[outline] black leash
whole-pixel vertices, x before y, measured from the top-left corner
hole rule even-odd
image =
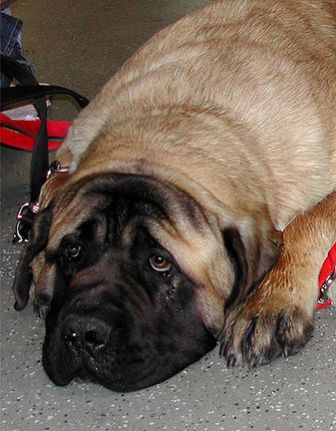
[[[49,167],[47,127],[47,106],[45,96],[52,95],[70,95],[82,109],[89,103],[88,99],[69,89],[57,86],[40,85],[37,80],[25,66],[1,54],[1,71],[11,79],[18,81],[21,85],[13,87],[1,88],[1,99],[0,103],[1,111],[8,109],[14,105],[31,99],[41,121],[41,125],[36,138],[36,141],[32,155],[30,171],[30,198],[29,202],[22,205],[17,216],[18,221],[13,241],[18,242],[28,241],[29,233],[32,226],[33,220],[38,210],[38,199],[42,186],[46,179]]]
[[[14,104],[27,100],[41,98],[45,96],[54,95],[68,95],[74,98],[80,107],[83,108],[89,103],[88,99],[69,89],[64,87],[59,86],[38,84],[39,85],[27,85],[23,86],[9,87],[1,89],[1,97],[0,105],[1,111],[8,109]]]

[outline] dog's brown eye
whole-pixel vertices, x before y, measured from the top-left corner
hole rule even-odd
[[[78,244],[69,244],[66,249],[66,255],[69,260],[75,259],[79,257],[81,250],[81,246]]]
[[[171,262],[170,262],[162,256],[160,255],[154,255],[149,258],[149,261],[151,266],[155,271],[162,272],[169,272],[172,267],[172,266]]]

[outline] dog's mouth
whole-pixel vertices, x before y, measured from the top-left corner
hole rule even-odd
[[[43,347],[43,365],[49,377],[56,385],[65,386],[74,380],[89,381],[100,384],[114,391],[127,391],[140,389],[151,384],[151,380],[156,379],[155,375],[158,363],[154,356],[155,350],[151,342],[141,345],[135,338],[130,341],[125,322],[121,322],[121,325],[125,325],[124,330],[110,325],[103,320],[87,316],[70,315],[63,319],[52,331],[48,330]]]
[[[126,374],[118,360],[114,360],[109,357],[108,363],[101,358],[97,358],[86,352],[82,352],[80,356],[74,357],[67,361],[67,367],[62,369],[54,369],[54,373],[51,372],[50,365],[43,361],[48,375],[55,384],[59,386],[65,386],[69,384],[73,381],[78,382],[92,382],[103,386],[111,390],[118,392],[125,392],[144,388],[150,385],[151,378],[155,372],[154,366],[147,369],[142,369],[142,372],[130,373]],[[135,359],[133,366],[129,363],[130,369],[135,368],[138,364]],[[68,365],[71,361],[71,366]]]
[[[94,351],[90,347],[74,348],[69,346],[67,342],[61,341],[51,355],[50,352],[50,346],[45,340],[43,351],[43,365],[50,379],[58,386],[66,386],[74,380],[94,382],[115,391],[128,391],[140,389],[151,384],[150,380],[155,374],[154,357],[151,361],[147,361],[142,357],[138,356],[128,357],[127,361],[122,359],[122,353],[116,348],[112,350],[112,344],[106,348]]]
[[[66,386],[74,380],[84,381],[88,381],[99,384],[111,390],[119,392],[127,392],[142,389],[165,380],[178,372],[190,363],[199,359],[199,357],[187,360],[183,364],[171,362],[163,352],[155,351],[148,345],[148,349],[144,348],[142,352],[136,352],[140,347],[133,345],[127,346],[127,354],[124,346],[117,346],[113,349],[111,345],[106,348],[95,352],[86,347],[75,350],[62,341],[50,355],[50,345],[45,341],[43,356],[43,365],[50,379],[58,386]]]
[[[47,317],[46,334],[44,343],[42,360],[44,368],[50,379],[58,386],[65,386],[74,380],[81,380],[94,382],[114,391],[123,392],[138,390],[164,381],[199,359],[216,345],[216,340],[209,333],[205,333],[195,338],[194,334],[183,333],[175,328],[173,322],[152,322],[148,316],[141,319],[121,312],[112,323],[87,313],[76,315],[71,313],[51,321]]]

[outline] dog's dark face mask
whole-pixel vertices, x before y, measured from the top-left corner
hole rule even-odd
[[[57,270],[57,287],[46,322],[46,337],[43,348],[43,365],[50,378],[58,385],[66,385],[75,377],[88,378],[114,390],[125,391],[140,389],[166,379],[201,357],[215,345],[214,339],[205,329],[195,307],[194,292],[195,286],[180,270],[171,256],[150,238],[146,231],[137,230],[135,236],[126,248],[116,244],[106,246],[100,254],[98,244],[91,242],[82,243],[79,235],[78,240],[72,239],[70,245],[63,245],[61,253],[66,256],[60,259],[69,260]],[[80,268],[80,259],[95,260],[86,268],[77,270],[76,258]],[[69,253],[78,256],[68,257]]]
[[[37,294],[36,301],[49,303],[46,319],[46,335],[43,347],[43,365],[50,379],[58,385],[66,385],[76,378],[89,379],[115,391],[130,391],[139,389],[161,382],[196,361],[215,346],[216,340],[205,327],[196,303],[197,286],[182,270],[174,258],[152,234],[149,220],[166,223],[170,217],[167,205],[169,198],[147,179],[120,181],[112,187],[110,181],[103,179],[94,186],[90,186],[86,194],[90,199],[98,196],[95,204],[75,228],[63,236],[56,248],[50,248],[45,229],[37,226],[46,223],[52,223],[49,209],[44,210],[38,218],[31,243],[18,271],[15,287],[18,308],[22,308],[28,300],[28,278],[20,279],[19,274],[28,274],[31,257],[43,249],[45,265],[52,268],[53,275],[47,283],[53,283]],[[185,206],[189,217],[194,217],[190,202],[179,203]],[[53,292],[48,299],[46,294],[48,290]]]
[[[245,231],[226,219],[227,226],[219,226],[217,218],[206,212],[188,195],[176,188],[146,176],[107,173],[68,183],[47,208],[38,214],[33,227],[32,236],[21,257],[16,273],[14,288],[17,309],[22,309],[27,303],[30,295],[38,308],[47,308],[45,341],[43,348],[43,365],[50,378],[58,385],[65,385],[77,378],[89,379],[116,391],[129,391],[143,388],[164,380],[196,361],[215,346],[218,333],[221,329],[226,307],[233,306],[257,283],[274,262],[280,251],[268,238],[277,233],[271,222],[250,220],[254,227]],[[29,288],[33,276],[35,289]]]

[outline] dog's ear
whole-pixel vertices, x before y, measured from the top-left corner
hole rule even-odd
[[[16,271],[13,286],[14,295],[16,300],[14,307],[17,310],[22,310],[27,304],[29,299],[29,295],[32,279],[32,274],[31,263],[35,256],[46,247],[48,240],[49,230],[51,222],[51,210],[49,206],[37,214],[32,228],[31,237],[25,246],[20,257]]]
[[[223,232],[223,240],[229,257],[233,265],[235,276],[235,281],[230,296],[227,301],[225,307],[228,308],[233,306],[248,294],[272,267],[278,259],[282,245],[282,233],[275,229],[264,238],[260,232],[253,237],[244,237],[236,227],[228,227]]]

